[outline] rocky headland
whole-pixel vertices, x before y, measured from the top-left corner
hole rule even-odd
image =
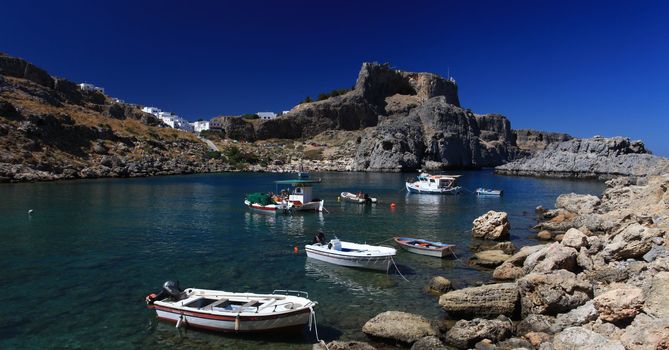
[[[477,250],[486,245],[482,253],[502,254],[504,247],[511,248],[506,257],[486,266],[491,273],[493,283],[454,290],[446,278],[435,276],[425,289],[434,295],[439,295],[438,303],[447,313],[451,321],[429,320],[418,315],[397,311],[383,312],[370,320],[361,328],[372,344],[384,343],[414,349],[518,349],[566,350],[571,349],[669,349],[669,300],[665,297],[669,284],[669,174],[633,180],[627,177],[610,180],[602,196],[566,194],[556,199],[556,208],[551,210],[538,209],[538,229],[544,229],[555,242],[522,247],[519,251],[504,241],[508,224],[505,213],[489,212],[474,220],[472,232],[474,238],[487,240],[488,244],[472,245]],[[372,345],[356,341],[354,348],[374,349]]]
[[[669,159],[651,154],[641,141],[632,141],[628,138],[620,137],[605,138],[601,137],[582,138],[550,143],[545,148],[529,157],[519,159],[495,168],[496,173],[506,175],[539,176],[556,177],[608,179],[618,176],[630,176],[637,177],[657,175],[669,172]]]

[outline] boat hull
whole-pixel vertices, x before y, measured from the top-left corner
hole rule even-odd
[[[340,196],[344,201],[353,203],[358,204],[373,204],[377,203],[377,198],[371,197],[367,198],[370,200],[368,200],[364,198],[360,198],[353,194],[349,192],[341,192]]]
[[[240,316],[238,322],[236,317],[230,316],[213,315],[176,309],[156,305],[152,307],[156,310],[157,317],[161,320],[175,323],[180,322],[189,328],[196,328],[214,331],[225,332],[271,332],[280,330],[291,329],[299,330],[308,323],[310,315],[310,310],[300,310],[290,314],[271,316]]]
[[[391,264],[392,258],[396,253],[395,249],[387,247],[363,245],[359,244],[342,242],[344,248],[351,247],[357,248],[358,252],[348,252],[341,250],[331,249],[326,246],[316,245],[306,245],[305,248],[308,258],[322,261],[342,266],[383,271],[387,271]]]
[[[406,188],[410,193],[429,194],[436,194],[443,195],[456,194],[460,193],[461,189],[459,186],[447,188],[437,189],[426,188],[422,188],[412,183],[406,182]]]
[[[395,237],[394,240],[400,247],[409,252],[421,255],[442,258],[449,254],[453,254],[452,249],[454,246],[452,245],[444,244],[440,242],[433,242],[421,239],[407,238],[399,237]],[[419,243],[421,244],[414,244]]]
[[[430,249],[411,246],[400,244],[400,247],[404,249],[409,252],[421,255],[441,258],[445,257],[447,255],[447,251],[445,250],[436,250]]]
[[[297,211],[312,211],[321,212],[323,211],[324,201],[322,200],[320,201],[316,201],[310,202],[300,205],[293,205],[290,209]]]
[[[288,206],[279,204],[262,205],[255,203],[251,203],[247,200],[245,200],[244,203],[247,207],[255,211],[266,213],[271,213],[284,212],[288,210]]]

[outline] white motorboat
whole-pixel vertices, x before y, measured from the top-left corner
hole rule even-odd
[[[358,195],[348,192],[341,192],[340,197],[342,199],[345,201],[360,204],[373,204],[377,203],[377,198],[371,197],[367,194],[366,193]]]
[[[279,290],[275,291],[271,294],[233,293],[224,291],[189,288],[183,291],[178,286],[178,282],[169,281],[164,284],[163,289],[158,295],[152,294],[146,297],[147,306],[155,310],[158,318],[165,321],[176,323],[177,327],[190,327],[216,331],[231,332],[265,332],[290,329],[302,329],[310,320],[313,310],[317,303],[308,299],[307,292]]]
[[[461,191],[461,187],[456,185],[457,180],[461,175],[431,175],[427,173],[421,173],[415,181],[407,181],[405,184],[407,190],[411,193],[440,194],[456,194]]]
[[[477,188],[475,192],[476,192],[477,195],[482,196],[500,196],[503,194],[503,190],[499,190],[483,188]]]
[[[278,213],[279,212],[286,212],[290,209],[291,205],[288,201],[282,199],[278,196],[272,196],[271,194],[263,193],[251,193],[246,196],[244,203],[249,208],[262,212]]]
[[[322,212],[324,209],[324,200],[313,198],[312,185],[321,182],[320,180],[311,180],[297,179],[295,180],[287,180],[275,181],[275,184],[280,185],[288,185],[292,186],[292,189],[285,189],[281,191],[279,196],[283,197],[289,203],[291,211],[309,211]]]
[[[396,254],[396,249],[390,247],[378,246],[341,241],[338,239],[333,239],[326,246],[319,243],[304,246],[308,257],[309,258],[319,260],[338,265],[350,267],[386,271],[389,269],[392,259]]]

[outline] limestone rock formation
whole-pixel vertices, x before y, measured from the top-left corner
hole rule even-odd
[[[613,289],[597,296],[594,300],[594,305],[599,314],[599,318],[608,322],[615,322],[628,319],[633,318],[640,312],[645,300],[641,289],[633,286],[624,286],[622,287]]]
[[[584,280],[578,279],[575,274],[566,270],[559,270],[546,273],[531,273],[521,278],[517,281],[520,293],[521,309],[522,315],[528,315],[532,313],[551,315],[566,312],[585,303],[592,298],[592,284]]]
[[[620,341],[614,340],[594,332],[581,327],[570,327],[561,332],[554,337],[553,346],[555,350],[569,350],[580,349],[603,350],[624,350],[625,348]]]
[[[410,350],[448,350],[444,344],[441,339],[435,336],[428,336],[420,339],[413,344]]]
[[[494,268],[500,265],[512,256],[506,254],[501,250],[486,250],[479,252],[475,253],[473,258],[470,261],[470,263],[476,265],[489,268]]]
[[[520,150],[530,153],[534,153],[538,151],[546,149],[549,144],[571,140],[572,138],[570,135],[562,133],[549,132],[527,129],[517,129],[513,131],[516,143]]]
[[[444,294],[439,298],[439,303],[446,311],[455,316],[468,317],[475,316],[488,317],[500,315],[512,316],[516,309],[518,301],[518,289],[515,283],[499,283],[475,287],[471,287],[453,291]]]
[[[508,221],[508,214],[504,212],[489,211],[473,221],[472,236],[476,238],[495,240],[509,239],[509,234],[510,225]]]
[[[397,311],[387,311],[377,315],[365,323],[362,330],[365,334],[372,336],[401,342],[411,344],[426,336],[434,336],[440,333],[433,324],[428,320],[421,316],[409,313]]]
[[[458,348],[463,349],[469,348],[481,340],[486,339],[496,342],[503,340],[511,336],[513,327],[511,320],[503,316],[499,316],[497,319],[486,319],[476,318],[470,321],[466,320],[460,320],[447,332],[446,339],[448,343]]]
[[[444,277],[440,276],[433,276],[430,280],[426,288],[427,292],[434,294],[441,295],[448,292],[452,289],[452,285],[451,281]]]
[[[610,178],[621,175],[639,177],[662,174],[669,171],[669,159],[650,154],[641,141],[632,141],[628,138],[620,137],[605,138],[600,137],[585,139],[574,139],[558,143],[549,144],[545,150],[536,153],[530,157],[517,160],[497,167],[496,172],[500,174],[513,175],[588,178]]]

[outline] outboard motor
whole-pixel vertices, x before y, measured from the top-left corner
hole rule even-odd
[[[162,300],[167,298],[171,298],[177,301],[182,299],[186,297],[185,293],[181,288],[178,281],[166,281],[163,285],[161,291],[157,295],[152,293],[146,297],[146,301],[150,306],[153,302]]]

